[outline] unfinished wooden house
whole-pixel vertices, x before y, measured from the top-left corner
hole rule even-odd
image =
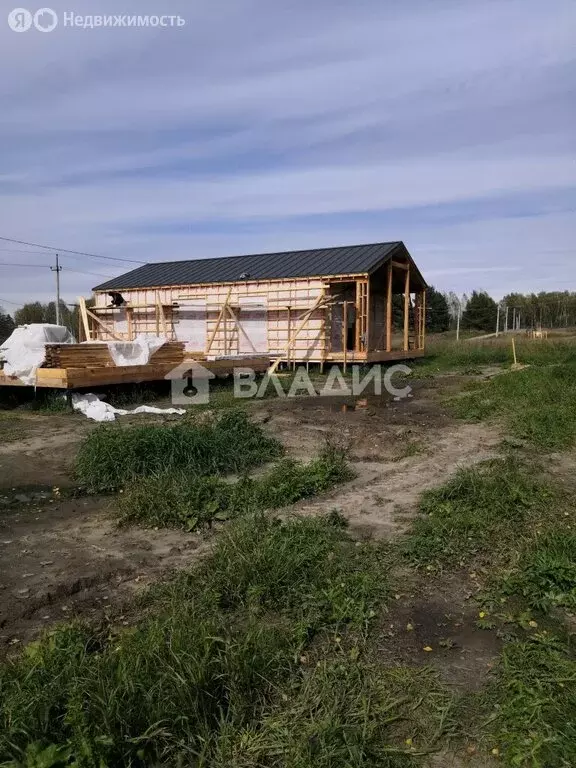
[[[147,264],[97,286],[94,290],[95,304],[89,314],[84,314],[84,333],[87,339],[130,340],[143,333],[163,335],[171,340],[185,342],[187,350],[205,358],[245,355],[267,355],[285,362],[376,362],[421,356],[424,352],[426,283],[402,241],[287,252]],[[121,300],[121,306],[110,306]]]
[[[89,343],[47,345],[44,364],[36,372],[35,386],[67,389],[158,380],[170,374],[174,367],[195,360],[216,373],[230,373],[236,364],[262,371],[282,363],[371,363],[423,356],[425,337],[426,283],[402,241],[277,253],[147,264],[95,287],[93,307],[80,298],[79,342]],[[113,358],[120,342],[132,342],[144,336],[166,340],[144,364],[123,365]],[[0,373],[0,384],[22,385],[20,379]]]

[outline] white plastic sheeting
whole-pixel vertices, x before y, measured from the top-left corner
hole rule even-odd
[[[117,415],[120,416],[132,414],[150,413],[155,414],[176,414],[181,415],[185,413],[185,409],[169,408],[160,408],[152,406],[140,406],[132,410],[118,409],[103,401],[96,395],[92,393],[86,394],[73,393],[72,400],[73,409],[82,413],[88,418],[100,422],[107,422],[114,421]]]
[[[35,385],[37,368],[41,366],[45,358],[45,344],[50,343],[74,343],[75,339],[66,327],[52,324],[30,324],[17,327],[0,348],[0,358],[4,360],[3,372],[10,376],[15,376],[22,380],[26,385]]]
[[[109,341],[107,344],[110,354],[116,366],[139,366],[148,364],[151,356],[167,341],[166,337],[151,335],[140,334],[132,341]]]

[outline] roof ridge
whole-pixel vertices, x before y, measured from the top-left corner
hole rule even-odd
[[[249,254],[237,254],[230,256],[218,256],[204,257],[196,259],[179,259],[167,261],[155,262],[145,262],[142,266],[162,264],[181,264],[187,262],[205,261],[213,259],[225,259],[250,258],[260,256],[269,256],[289,253],[294,254],[315,251],[331,250],[343,248],[364,248],[379,245],[400,245],[404,241],[376,241],[376,242],[357,244],[319,247],[315,248],[292,249],[279,251],[268,251]],[[134,269],[139,269],[142,267],[138,267]]]

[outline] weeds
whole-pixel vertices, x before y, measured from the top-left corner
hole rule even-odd
[[[502,416],[506,421],[510,431],[516,437],[525,440],[541,449],[550,450],[568,447],[576,441],[576,364],[531,368],[505,375],[496,376],[488,382],[477,384],[466,394],[453,399],[451,405],[458,416],[477,421],[493,416]]]
[[[230,526],[206,561],[171,584],[159,587],[148,597],[147,616],[136,627],[118,632],[107,627],[97,632],[77,625],[61,628],[28,647],[24,655],[0,668],[1,717],[0,760],[16,761],[13,765],[32,765],[32,753],[52,759],[55,755],[76,766],[164,764],[225,767],[232,737],[237,749],[247,745],[241,734],[254,733],[279,702],[293,702],[302,684],[301,669],[314,637],[322,645],[321,633],[329,629],[340,632],[347,626],[360,632],[357,643],[386,591],[386,566],[377,547],[364,545],[358,549],[341,529],[324,520],[294,520],[283,523],[262,517],[250,517]],[[393,723],[411,704],[398,698],[398,687],[381,688],[381,702],[367,712],[371,722],[363,723],[361,692],[346,679],[354,677],[357,662],[341,662],[353,666],[341,675],[339,665],[325,675],[335,701],[343,701],[355,689],[355,710],[349,725],[358,740],[362,727],[368,726],[376,739],[399,759],[389,766],[405,766],[401,742],[394,752],[389,746],[391,734],[380,719],[387,711]],[[342,746],[334,766],[363,766],[380,764]],[[347,732],[343,707],[334,716],[334,738],[340,742]],[[323,738],[329,738],[330,706],[325,703]],[[285,764],[273,749],[269,765]],[[257,766],[259,762],[248,753],[242,765]],[[291,714],[284,721],[294,728]],[[311,726],[303,714],[302,725]],[[267,750],[265,741],[258,748]]]
[[[412,530],[403,545],[404,554],[414,563],[445,566],[463,564],[476,555],[488,556],[494,561],[500,551],[506,548],[511,540],[518,540],[529,519],[544,513],[554,497],[553,490],[544,482],[512,458],[504,460],[493,460],[472,468],[462,469],[443,487],[428,491],[423,495],[420,505],[420,516],[415,520]]]
[[[236,482],[229,482],[217,476],[193,476],[184,472],[159,474],[130,483],[120,496],[118,504],[122,522],[128,523],[137,522],[164,527],[182,527],[191,530],[215,520],[224,520],[254,512],[282,507],[323,492],[353,476],[342,453],[332,448],[327,448],[318,459],[306,465],[285,458],[264,475],[256,478],[242,477]]]
[[[93,430],[80,447],[76,463],[76,479],[90,491],[104,491],[118,489],[134,478],[142,478],[155,473],[180,470],[190,474],[211,474],[221,472],[241,472],[278,457],[282,452],[280,443],[265,434],[260,426],[252,423],[243,411],[227,411],[217,418],[207,419],[199,423],[184,422],[173,425],[154,425],[123,427],[116,425],[102,425]]]
[[[543,632],[525,641],[512,642],[505,646],[499,665],[496,678],[483,699],[484,710],[492,713],[487,729],[494,750],[501,754],[506,765],[531,768],[571,768],[576,764],[576,660],[573,649],[567,641]]]

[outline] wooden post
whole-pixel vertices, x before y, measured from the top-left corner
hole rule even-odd
[[[90,342],[91,338],[91,334],[88,316],[86,304],[84,297],[79,297],[79,305],[80,315],[82,322],[84,330],[85,340]]]
[[[392,297],[393,275],[393,269],[392,264],[390,261],[388,265],[387,282],[386,305],[386,351],[389,352],[392,350]]]
[[[348,330],[347,325],[347,321],[348,317],[347,308],[348,302],[344,300],[343,305],[343,327],[342,331],[343,341],[343,370],[346,374],[347,366],[347,332]]]
[[[406,352],[409,348],[409,320],[410,298],[410,271],[409,267],[406,271],[405,279],[404,298],[404,349]]]
[[[421,308],[422,314],[421,337],[421,350],[425,349],[426,327],[426,288],[422,292]]]

